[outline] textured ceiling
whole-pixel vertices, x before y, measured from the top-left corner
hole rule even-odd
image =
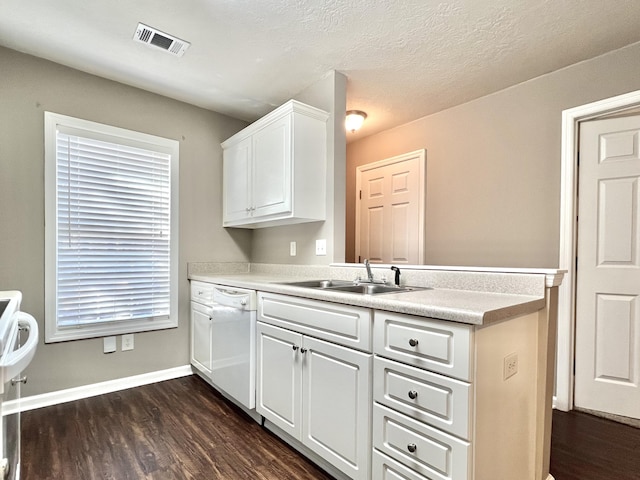
[[[348,138],[358,138],[390,128],[632,43],[640,41],[640,0],[357,0],[55,0],[1,0],[0,5],[0,45],[253,122],[321,78],[332,69],[348,76],[347,108],[364,110],[370,115],[361,131]],[[132,40],[138,21],[192,43],[181,59]]]

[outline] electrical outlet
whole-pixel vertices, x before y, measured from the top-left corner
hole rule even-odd
[[[121,342],[122,347],[122,351],[134,350],[134,334],[125,334],[127,335],[122,335],[122,344]]]
[[[509,355],[507,355],[504,359],[503,372],[503,379],[506,380],[514,375],[518,372],[518,357],[517,353],[513,353]]]
[[[297,246],[296,241],[291,241],[290,244],[290,256],[296,256],[297,252]]]
[[[320,239],[316,240],[316,256],[325,256],[327,253],[326,239]]]
[[[112,353],[116,351],[117,350],[116,345],[116,338],[115,336],[112,336],[108,337],[104,337],[103,340],[103,351],[105,354],[108,353]]]

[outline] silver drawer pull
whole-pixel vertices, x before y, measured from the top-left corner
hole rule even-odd
[[[408,392],[408,397],[413,400],[414,399],[416,399],[418,395],[418,392],[413,390],[412,390]]]
[[[199,296],[203,295],[204,292],[201,290],[199,290],[198,293]]]
[[[417,448],[416,444],[412,443],[411,443],[407,445],[407,448],[410,453],[414,453],[417,449]]]
[[[409,344],[411,347],[415,347],[419,344],[418,339],[413,339],[413,338],[409,340]]]
[[[19,383],[24,384],[28,383],[27,382],[27,377],[26,376],[17,378],[11,380],[11,385],[14,386]]]

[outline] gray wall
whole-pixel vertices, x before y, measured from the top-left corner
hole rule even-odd
[[[102,354],[102,338],[44,345],[42,339],[34,360],[27,371],[29,381],[24,390],[26,396],[189,364],[189,326],[187,261],[248,261],[251,247],[251,232],[240,230],[226,230],[221,227],[221,142],[245,126],[244,122],[137,89],[126,86],[0,47],[0,290],[18,289],[23,292],[23,309],[33,314],[44,331],[44,183],[43,111],[50,111],[173,139],[180,140],[180,259],[179,328],[135,335],[134,351]]]
[[[343,262],[345,257],[344,247],[345,229],[345,183],[346,157],[346,135],[344,127],[344,116],[346,108],[346,76],[337,72],[329,72],[325,77],[294,97],[297,100],[329,112],[327,147],[326,221],[259,229],[254,230],[251,257],[253,263],[305,264],[328,264],[332,262]],[[327,256],[315,256],[315,242],[318,238],[327,240]],[[290,241],[297,241],[297,256],[291,257],[289,253]]]
[[[357,166],[423,148],[427,151],[426,264],[522,267],[557,267],[559,251],[559,218],[560,198],[561,112],[566,109],[640,89],[640,43],[619,50],[549,74],[476,100],[349,144],[347,150],[347,223],[346,261],[354,261],[355,190],[355,170]]]

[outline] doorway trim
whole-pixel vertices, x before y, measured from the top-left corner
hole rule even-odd
[[[559,269],[566,271],[564,280],[559,288],[558,297],[558,321],[556,371],[556,390],[554,405],[558,410],[568,411],[574,408],[574,368],[575,346],[575,312],[577,237],[577,159],[579,140],[579,122],[640,106],[640,90],[606,99],[562,111],[561,183],[560,220]]]

